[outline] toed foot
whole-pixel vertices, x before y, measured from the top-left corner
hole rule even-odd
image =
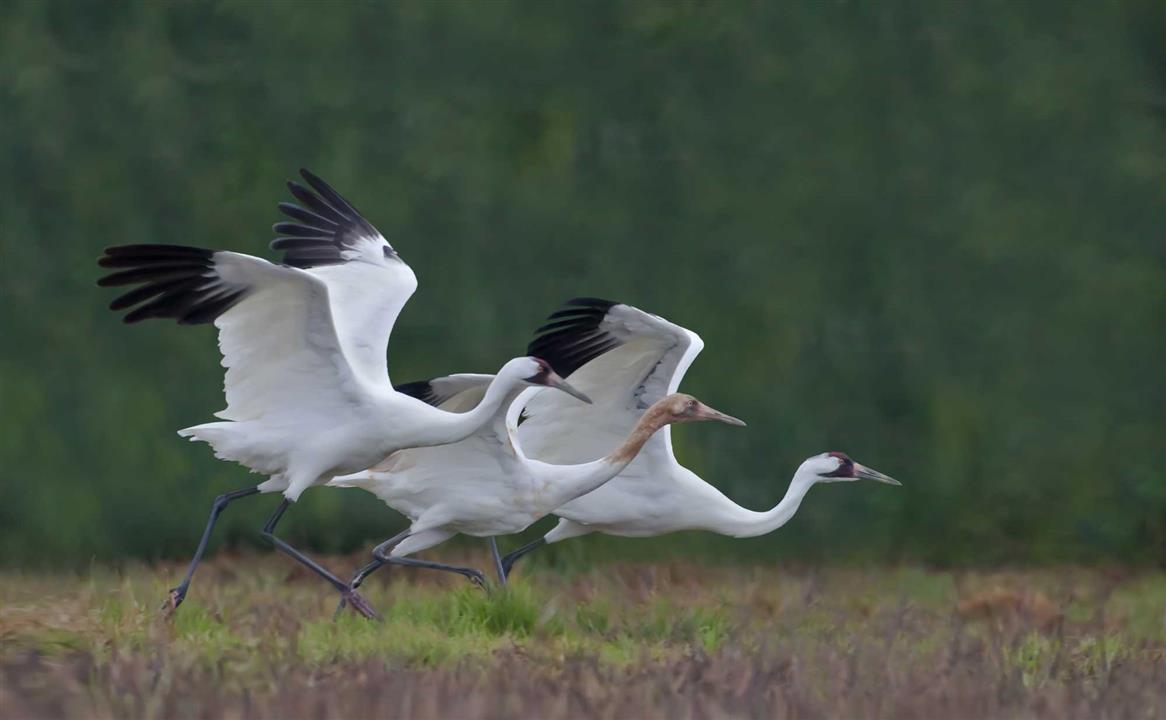
[[[352,609],[364,617],[370,619],[380,621],[382,618],[363,597],[354,588],[349,588],[341,592],[341,599],[333,618],[337,617],[346,605],[352,607]]]
[[[489,590],[484,574],[482,572],[475,570],[467,570],[464,574],[469,581],[483,590],[488,592]]]
[[[187,590],[187,586],[178,586],[170,590],[166,599],[163,603],[160,609],[164,617],[169,617],[174,613],[185,598]]]

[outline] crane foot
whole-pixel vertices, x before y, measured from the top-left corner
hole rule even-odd
[[[184,600],[186,594],[187,588],[183,586],[178,586],[170,590],[166,599],[162,604],[160,610],[163,616],[167,618],[171,617]]]
[[[352,609],[367,619],[375,620],[379,622],[383,619],[362,596],[355,589],[349,588],[341,592],[341,599],[334,618],[338,615],[341,610],[347,605],[352,607]]]

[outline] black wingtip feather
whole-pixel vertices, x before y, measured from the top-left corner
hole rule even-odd
[[[345,262],[342,252],[363,237],[377,238],[381,235],[359,212],[355,207],[326,182],[306,169],[301,167],[300,174],[308,187],[290,179],[286,185],[298,204],[279,202],[279,211],[297,222],[280,222],[273,225],[273,230],[279,237],[272,241],[271,248],[284,253],[282,260],[287,265],[303,268]],[[289,239],[311,239],[313,243],[286,244]]]
[[[599,356],[623,344],[623,341],[598,328],[609,310],[619,303],[598,298],[581,297],[569,300],[558,310],[548,316],[548,322],[538,328],[527,349],[527,354],[544,359],[560,375],[567,377],[584,365]]]
[[[407,395],[431,405],[436,406],[440,404],[440,400],[434,390],[430,380],[417,381],[395,385],[394,388],[397,392]]]
[[[195,324],[211,322],[241,299],[246,291],[225,285],[215,272],[214,251],[202,248],[162,245],[127,245],[107,248],[105,255],[98,260],[100,267],[122,268],[99,279],[97,285],[105,287],[138,285],[113,300],[108,307],[115,311],[128,310],[122,321],[129,324],[152,318],[172,318],[183,324]]]

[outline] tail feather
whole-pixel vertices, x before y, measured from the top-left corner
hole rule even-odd
[[[232,422],[212,422],[179,429],[178,434],[182,437],[209,444],[218,459],[237,462],[254,471],[270,475],[280,472],[282,468],[270,461],[269,454],[261,451],[254,438],[245,429],[246,423]]]

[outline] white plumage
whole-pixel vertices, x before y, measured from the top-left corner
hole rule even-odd
[[[574,300],[549,318],[527,350],[547,359],[595,402],[591,405],[574,407],[535,387],[524,391],[515,403],[528,417],[516,430],[522,447],[531,456],[547,462],[568,463],[587,457],[632,425],[652,402],[675,390],[704,344],[695,333],[659,317],[627,305],[591,298]],[[653,536],[681,530],[706,530],[737,537],[753,536],[770,532],[788,521],[821,468],[838,469],[843,454],[827,454],[821,462],[806,461],[782,502],[765,513],[742,508],[676,460],[668,427],[649,440],[642,452],[610,482],[555,509],[560,522],[541,539],[508,556],[502,563],[507,571],[516,559],[539,545],[595,532],[631,537]],[[834,480],[868,478],[898,484],[877,472],[853,463],[863,474],[853,478],[835,476]],[[813,480],[799,483],[799,477]]]
[[[283,492],[286,500],[265,528],[269,536],[288,502],[294,502],[305,489],[337,475],[366,468],[401,448],[449,443],[464,438],[492,419],[506,397],[528,384],[563,384],[546,364],[533,358],[515,358],[503,366],[472,410],[459,414],[438,409],[392,388],[386,366],[387,344],[395,319],[417,285],[415,276],[384,237],[332,188],[307,171],[300,171],[312,190],[293,182],[287,185],[300,204],[282,203],[280,209],[298,222],[277,222],[273,248],[284,252],[282,265],[239,253],[169,245],[137,245],[109,247],[99,264],[118,270],[99,281],[102,286],[139,285],[111,303],[112,310],[130,309],[125,322],[171,317],[184,324],[215,323],[226,372],[224,385],[227,407],[216,415],[223,420],[185,428],[179,434],[211,444],[216,455],[270,477],[256,488],[257,492]],[[217,499],[190,573],[200,558],[221,507],[248,492],[239,491]],[[289,552],[337,585],[335,578],[296,551]],[[190,572],[173,602],[182,602]]]
[[[435,545],[459,533],[482,537],[517,533],[571,499],[597,488],[623,469],[660,428],[676,422],[711,420],[742,424],[686,395],[667,395],[648,409],[625,435],[608,445],[600,458],[573,464],[550,464],[526,457],[517,441],[517,405],[498,409],[492,422],[460,442],[436,447],[414,448],[396,452],[371,470],[335,478],[328,485],[343,487],[359,487],[369,491],[412,520],[408,531],[378,549],[378,561],[353,580],[354,587],[381,562],[392,562]],[[490,375],[460,375],[414,384],[414,390],[446,410],[474,405]],[[417,561],[411,564],[455,570],[480,581],[480,575],[469,569]]]

